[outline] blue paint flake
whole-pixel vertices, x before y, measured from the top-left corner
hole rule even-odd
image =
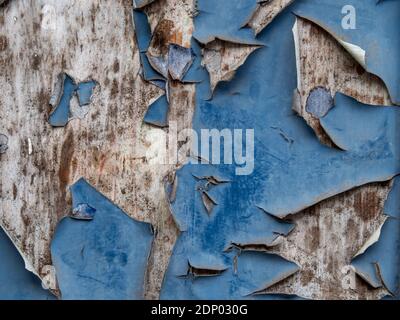
[[[56,298],[48,291],[43,289],[39,278],[32,273],[25,269],[25,264],[23,259],[14,245],[2,228],[1,226],[0,229],[0,300],[52,300]]]
[[[58,224],[51,246],[52,259],[55,267],[62,299],[96,300],[105,299],[143,299],[145,275],[153,239],[151,224],[135,221],[83,179],[79,179],[71,188],[73,207],[78,209],[81,204],[86,204],[86,208],[95,208],[96,212],[91,221],[82,221],[66,217]]]
[[[55,108],[50,115],[49,120],[50,125],[54,127],[62,127],[66,126],[70,118],[70,104],[71,100],[75,94],[77,94],[80,108],[91,103],[90,102],[94,89],[98,82],[92,81],[82,82],[78,84],[75,83],[74,79],[67,74],[60,74],[55,88],[55,92],[50,101],[50,104]]]

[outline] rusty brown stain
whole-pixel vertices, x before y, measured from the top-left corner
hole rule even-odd
[[[162,19],[157,25],[153,33],[153,37],[151,43],[152,48],[153,48],[159,51],[162,55],[166,55],[168,51],[168,44],[171,42],[175,42],[174,22],[170,20],[166,19]]]
[[[118,73],[120,69],[120,64],[118,59],[116,58],[113,65],[113,69],[114,73]]]
[[[60,193],[59,200],[59,207],[62,208],[66,207],[65,203],[66,199],[65,198],[67,190],[66,189],[69,183],[71,167],[71,161],[73,157],[74,151],[74,138],[72,129],[68,131],[61,148],[60,163],[58,172],[59,186]]]
[[[18,189],[15,183],[13,183],[13,190],[12,188],[13,192],[13,199],[14,201],[17,197],[18,191]]]
[[[31,67],[32,69],[37,71],[38,70],[39,70],[41,62],[41,58],[40,55],[39,55],[35,53],[31,57]]]
[[[4,35],[0,35],[0,51],[5,51],[8,47],[8,38]]]

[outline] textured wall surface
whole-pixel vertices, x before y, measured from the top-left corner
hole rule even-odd
[[[11,261],[0,268],[0,298],[90,298],[90,290],[96,290],[95,298],[172,298],[245,298],[378,299],[389,294],[398,297],[398,254],[399,232],[395,233],[399,207],[394,198],[398,188],[394,177],[400,173],[398,142],[398,81],[399,41],[396,35],[400,19],[400,3],[396,1],[354,0],[350,1],[278,0],[267,1],[245,0],[166,0],[144,1],[118,0],[9,0],[0,2],[0,190],[1,258]],[[190,128],[199,133],[202,129],[255,129],[255,170],[250,176],[238,177],[229,165],[188,164],[189,140],[179,142],[180,153],[174,163],[163,158],[162,150],[171,144],[164,135]],[[102,204],[94,205],[94,221],[67,220],[71,227],[66,229],[64,217],[78,212],[70,188],[83,178],[94,188],[133,225],[132,219],[153,225],[152,236],[133,232],[130,244],[128,230],[121,232],[124,245],[120,245],[112,225],[105,229],[95,214],[115,210]],[[71,97],[68,123],[57,128],[49,122],[59,75],[66,73],[78,84],[90,80],[97,84],[85,105],[75,96]],[[194,60],[182,81],[171,78],[171,71],[165,75],[158,68],[167,61],[171,43],[194,51]],[[382,112],[360,119],[357,108],[348,114],[356,120],[349,127],[335,110],[357,103],[346,98],[355,98],[365,108],[382,108]],[[146,263],[135,261],[136,275],[120,272],[136,249],[135,242],[151,241]],[[359,24],[357,29],[341,31],[342,7],[347,4],[355,6]],[[144,120],[154,101],[168,121],[168,125],[154,126]],[[80,229],[82,248],[64,239]],[[23,260],[27,271],[20,267],[15,281],[5,275]],[[87,279],[76,287],[61,285],[69,282],[71,275]],[[78,199],[90,199],[91,192],[83,190]],[[352,141],[351,147],[342,147],[339,141]],[[97,275],[100,268],[105,268],[106,279]],[[78,296],[79,285],[89,294]],[[15,286],[15,291],[6,296],[8,286]],[[133,20],[135,13],[148,20]],[[322,117],[312,112],[316,110],[325,110]],[[39,280],[52,294],[40,289]],[[382,255],[384,246],[392,249]],[[112,288],[115,296],[105,295]],[[343,283],[350,278],[351,288]],[[82,255],[84,263],[75,263]]]

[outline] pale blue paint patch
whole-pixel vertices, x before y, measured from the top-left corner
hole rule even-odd
[[[66,217],[58,224],[51,246],[52,260],[56,269],[57,279],[61,292],[62,299],[143,299],[145,275],[153,239],[153,232],[150,224],[136,221],[129,216],[84,180],[80,179],[71,188],[73,207],[84,204],[96,209],[93,220],[89,221],[81,221]]]

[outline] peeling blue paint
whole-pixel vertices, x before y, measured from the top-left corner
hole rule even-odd
[[[210,101],[210,83],[205,70],[195,61],[197,77],[204,80],[196,86],[196,108],[193,120],[193,128],[200,134],[200,129],[255,129],[255,171],[250,176],[235,176],[234,165],[210,165],[190,163],[177,172],[176,197],[170,202],[173,216],[181,232],[174,249],[162,288],[161,297],[165,299],[206,299],[269,298],[250,294],[290,275],[298,269],[295,264],[280,257],[268,255],[268,246],[273,246],[278,234],[287,235],[291,228],[281,219],[334,195],[370,182],[388,180],[400,172],[399,154],[395,144],[400,138],[396,128],[398,124],[398,111],[393,108],[376,108],[358,120],[360,106],[352,99],[340,94],[336,95],[336,106],[322,119],[328,132],[351,139],[355,135],[354,144],[346,151],[322,145],[303,119],[299,118],[292,110],[292,94],[297,84],[295,53],[292,30],[296,18],[291,11],[298,11],[305,3],[299,0],[287,8],[258,36],[257,41],[268,44],[252,54],[238,70],[234,80],[219,85]],[[246,10],[239,10],[234,1],[215,1],[199,0],[200,13],[195,19],[195,37],[204,43],[216,37],[234,39],[239,42],[243,42],[243,30],[231,29],[241,21],[240,16],[247,16]],[[215,260],[221,260],[227,269],[218,275],[183,279],[178,275],[187,274],[188,260],[202,252],[201,264],[203,269],[213,270]],[[216,176],[223,177],[231,182],[216,186],[208,191],[217,204],[212,207],[212,214],[208,213],[195,176]],[[343,118],[341,112],[354,122],[354,128],[350,130]],[[234,248],[239,243],[242,254],[235,258],[235,253],[228,248]],[[201,57],[200,46],[192,45],[197,57]],[[241,1],[241,5],[247,4],[248,11],[252,8],[250,1]],[[371,132],[364,129],[371,124]],[[254,251],[261,246],[262,252]]]
[[[384,213],[388,216],[382,228],[379,240],[370,246],[363,254],[359,255],[353,259],[352,264],[355,268],[357,273],[363,278],[372,286],[376,288],[380,287],[384,287],[392,294],[391,298],[400,299],[400,203],[399,199],[400,189],[400,177],[394,178],[394,184],[387,200],[385,204]]]
[[[143,299],[145,275],[153,239],[153,232],[150,224],[136,221],[128,216],[119,208],[84,180],[80,179],[71,188],[73,207],[77,207],[81,204],[86,204],[97,211],[91,221],[83,221],[66,217],[58,224],[51,246],[52,259],[55,268],[62,299],[88,299],[92,300],[103,299]]]
[[[378,6],[376,0],[298,0],[299,5],[294,8],[294,13],[299,16],[307,19],[313,21],[335,37],[348,43],[358,46],[366,52],[365,62],[367,71],[378,76],[385,82],[391,97],[392,102],[396,104],[400,104],[400,61],[399,57],[400,53],[400,38],[397,33],[400,27],[400,1],[390,1],[380,2]],[[355,8],[356,18],[356,29],[344,29],[342,26],[342,19],[345,15],[342,12],[342,7],[350,5]]]
[[[156,80],[161,81],[165,81],[165,79],[163,76],[153,69],[153,68],[150,64],[148,59],[145,53],[141,53],[140,56],[142,68],[142,72],[144,80],[149,81],[154,81]]]
[[[82,82],[78,84],[75,83],[74,79],[67,74],[61,74],[58,78],[58,82],[56,85],[55,92],[49,103],[55,107],[49,118],[49,123],[54,127],[64,127],[68,122],[70,118],[70,104],[71,100],[75,94],[77,94],[80,107],[90,104],[90,102],[94,89],[98,82],[92,81]]]
[[[362,153],[375,152],[371,157],[380,160],[393,160],[387,162],[388,168],[395,171],[400,167],[397,162],[400,158],[400,148],[396,145],[400,138],[400,132],[396,129],[400,124],[400,109],[396,107],[392,107],[365,105],[352,98],[342,94],[337,93],[335,97],[335,106],[327,115],[320,120],[321,126],[337,146],[344,150]]]
[[[156,0],[133,0],[133,7],[136,8],[141,8],[145,7],[145,6],[150,4]]]
[[[25,264],[23,259],[14,245],[2,228],[1,226],[0,229],[0,300],[52,300],[56,298],[48,291],[43,289],[39,278],[32,273],[25,269]]]
[[[140,53],[141,52],[142,53],[147,51],[150,44],[151,38],[151,31],[147,15],[145,12],[137,10],[133,10],[133,16],[135,27],[135,33]]]
[[[167,127],[168,125],[168,119],[169,103],[168,103],[166,95],[163,95],[150,105],[145,115],[144,120],[145,123],[154,125],[158,127]]]
[[[194,36],[200,43],[208,43],[215,39],[225,40],[231,42],[251,44],[263,44],[254,38],[254,34],[252,29],[243,27],[257,8],[257,1],[253,0],[240,0],[236,1],[226,0],[221,0],[217,1],[211,0],[201,0],[197,1],[198,16],[195,17],[196,24]]]
[[[195,56],[193,49],[180,46],[176,44],[169,44],[168,61],[168,67],[169,73],[173,80],[177,80],[182,81],[184,78],[187,72],[191,66],[194,60]]]

